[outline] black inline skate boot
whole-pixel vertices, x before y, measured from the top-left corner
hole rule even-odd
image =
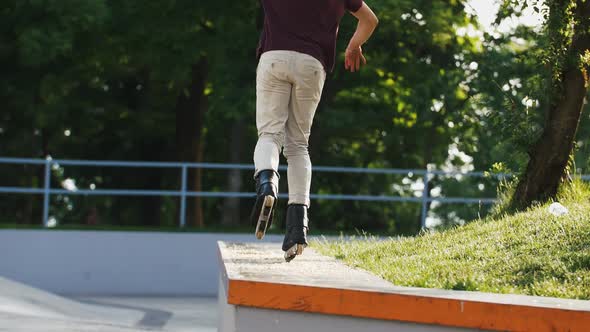
[[[307,237],[308,225],[307,206],[302,204],[292,204],[287,207],[286,228],[286,232],[282,247],[282,249],[285,253],[284,257],[287,263],[294,259],[297,255],[301,255],[304,249],[308,246],[306,235]]]
[[[266,232],[272,223],[275,208],[278,198],[278,188],[279,174],[273,170],[261,170],[256,177],[256,190],[257,194],[256,201],[251,214],[251,220],[252,224],[256,224],[256,230],[255,232],[256,238],[260,240],[264,238]]]

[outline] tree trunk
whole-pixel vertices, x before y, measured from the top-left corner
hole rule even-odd
[[[234,120],[231,130],[230,147],[230,163],[238,163],[241,161],[243,136],[244,130],[244,122],[242,119]],[[240,218],[240,198],[234,197],[224,199],[222,219],[221,222],[223,226],[234,226],[239,224]],[[242,182],[241,171],[238,169],[233,169],[228,172],[227,183],[227,191],[232,192],[241,192]]]
[[[161,214],[162,196],[148,196],[140,200],[142,207],[140,214],[142,218],[142,225],[154,227],[158,227],[161,226]],[[138,170],[142,176],[139,180],[142,181],[142,189],[147,190],[161,190],[162,176],[162,169],[154,168],[149,168],[147,169]]]
[[[141,209],[139,213],[141,219],[140,224],[143,226],[157,227],[161,226],[161,209],[163,200],[161,196],[146,196],[135,198]],[[163,170],[159,168],[139,168],[134,171],[137,176],[136,180],[139,187],[144,190],[161,190],[162,188]],[[152,161],[159,155],[157,152],[162,151],[164,146],[161,141],[146,141],[141,147],[142,150],[140,154],[141,160]]]
[[[20,218],[17,217],[16,222],[20,224],[34,224],[33,218],[35,202],[40,200],[43,196],[33,195],[26,195],[24,198],[25,201],[22,209],[22,213],[16,212],[18,217],[20,214]],[[27,176],[28,181],[25,182],[27,186],[32,187],[43,185],[44,175],[44,167],[37,167],[29,165],[24,165],[24,172]],[[29,134],[31,138],[30,154],[34,156],[37,155],[39,150],[37,144],[34,133],[34,129],[30,128]],[[40,223],[40,217],[36,222]]]
[[[194,207],[192,210],[194,221],[193,226],[204,227],[204,221],[202,203],[202,197],[194,197]],[[202,187],[202,176],[203,168],[198,168],[194,170],[193,184],[194,183],[193,191],[201,191]],[[197,155],[196,162],[199,163],[203,162],[204,143],[201,135],[197,144]]]
[[[24,196],[24,203],[22,207],[22,212],[17,211],[16,215],[17,217],[15,221],[20,224],[33,224],[33,218],[34,200],[43,196],[31,195],[33,194]],[[24,165],[24,174],[27,174],[26,186],[31,187],[35,187],[37,181],[37,175],[34,168],[28,165]]]
[[[152,105],[149,100],[152,90],[150,76],[150,71],[146,69],[141,69],[137,77],[132,78],[132,83],[128,86],[137,87],[139,83],[144,87],[140,90],[135,89],[130,95],[135,104],[136,111],[142,113],[147,113]],[[138,198],[138,201],[141,206],[140,216],[142,225],[153,227],[157,227],[161,226],[161,209],[163,200],[161,196],[147,196]],[[139,186],[145,190],[162,190],[162,174],[163,170],[158,168],[140,168],[135,171],[140,175],[137,179]],[[141,160],[150,161],[162,161],[163,154],[160,153],[165,149],[166,145],[162,139],[148,140],[139,145]]]
[[[517,187],[513,200],[515,206],[523,208],[531,205],[533,201],[542,202],[554,197],[557,193],[559,185],[565,177],[567,164],[573,149],[574,141],[588,91],[588,76],[587,71],[583,70],[578,57],[590,48],[590,1],[583,2],[579,0],[577,6],[578,21],[568,53],[569,60],[562,72],[558,90],[560,94],[555,94],[553,98],[554,102],[550,105],[546,119],[544,131],[529,153],[530,159],[525,172]]]
[[[42,153],[42,158],[45,159],[52,155],[49,146],[49,136],[46,129],[44,128],[40,130],[41,149]],[[46,181],[45,174],[45,165],[44,165],[38,169],[38,178],[41,179],[40,183],[43,187]],[[50,166],[49,174],[50,184],[50,188],[54,186],[53,171]],[[48,212],[48,216],[51,216],[52,197],[50,194],[49,199]],[[31,220],[30,219],[29,223],[35,224],[35,221]],[[43,194],[40,198],[40,202],[43,202]],[[41,213],[43,213],[43,206],[41,203]]]
[[[422,169],[427,170],[429,169],[429,165],[433,159],[433,142],[435,138],[434,131],[439,122],[443,122],[442,116],[439,116],[437,120],[433,121],[434,123],[432,128],[427,131],[425,140],[423,160]],[[422,192],[426,197],[426,199],[430,198],[430,193],[434,186],[434,179],[429,179],[428,184],[424,183],[425,186],[427,186],[426,190]],[[416,229],[416,233],[420,231],[422,224],[422,210],[421,208],[418,216],[419,220],[418,223],[419,227]],[[432,202],[426,202],[426,214],[425,218],[427,217],[431,207]]]
[[[192,67],[191,80],[190,85],[178,96],[176,108],[176,143],[179,159],[186,162],[198,162],[202,160],[202,134],[204,115],[207,107],[204,92],[207,76],[208,63],[206,58],[202,57],[199,62]],[[189,198],[187,200],[186,212],[187,214],[186,222],[187,226],[200,227],[204,225],[202,214],[201,197]],[[201,191],[201,169],[189,169],[187,183],[187,190],[192,191]]]

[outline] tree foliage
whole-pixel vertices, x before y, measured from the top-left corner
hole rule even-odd
[[[258,2],[165,0],[148,2],[100,0],[76,2],[65,0],[12,0],[0,4],[0,97],[4,101],[0,118],[0,152],[2,156],[161,161],[196,161],[250,163],[255,140],[255,52],[261,25],[261,10]],[[355,19],[345,16],[340,29],[337,66],[327,81],[313,127],[310,145],[313,164],[342,166],[484,170],[499,162],[516,171],[526,163],[528,146],[541,135],[544,108],[551,101],[543,89],[550,74],[567,63],[555,57],[563,49],[555,42],[547,34],[522,27],[501,36],[481,31],[476,18],[465,12],[466,1],[374,0],[369,2],[382,22],[372,40],[364,47],[370,63],[358,74],[345,73],[342,63],[343,49],[354,30]],[[169,198],[54,196],[50,213],[62,224],[100,223],[104,224],[170,226],[177,223],[178,200]],[[412,203],[385,203],[314,201],[310,212],[314,228],[341,230],[361,229],[394,233],[415,233],[419,228],[420,205]],[[56,187],[69,178],[80,188],[178,189],[180,177],[177,170],[59,167],[52,171],[52,181]],[[421,179],[415,175],[352,175],[314,173],[312,192],[328,193],[419,196]],[[187,214],[190,226],[246,226],[251,200],[190,199]],[[212,191],[253,191],[251,172],[209,170],[189,173],[189,189]],[[428,192],[434,196],[494,196],[495,180],[437,177],[431,179]],[[9,218],[0,222],[38,223],[41,201],[35,196],[2,196],[0,211]],[[0,174],[0,185],[38,186],[44,181],[41,167],[5,167]],[[488,210],[481,206],[434,205],[432,215],[447,223],[476,218]],[[499,19],[521,12],[526,4],[513,1],[502,5]],[[579,144],[578,163],[587,166],[589,149]],[[286,180],[281,182],[281,192],[287,192]],[[277,225],[283,224],[279,213]]]
[[[588,71],[590,64],[583,58],[590,50],[590,2],[583,0],[576,1],[554,0],[543,3],[539,1],[532,1],[535,11],[544,13],[545,23],[543,34],[539,38],[544,48],[536,54],[535,60],[545,69],[540,71],[544,77],[540,91],[545,93],[543,130],[531,145],[528,153],[530,157],[525,171],[520,179],[513,198],[513,205],[517,207],[528,207],[536,201],[544,201],[556,197],[560,183],[569,176],[568,166],[574,166],[571,162],[577,132],[589,91]],[[524,2],[521,7],[526,7],[528,3]]]

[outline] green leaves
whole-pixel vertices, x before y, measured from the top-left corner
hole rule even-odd
[[[18,2],[10,8],[6,14],[12,16],[12,20],[16,20],[13,29],[17,42],[15,46],[18,50],[21,62],[25,65],[32,67],[37,67],[48,64],[60,58],[71,56],[76,44],[81,41],[82,35],[99,28],[105,24],[108,17],[108,12],[105,2],[99,0],[79,2],[65,0],[67,1],[36,1]]]
[[[176,149],[195,150],[190,142],[177,142],[177,122],[194,124],[196,119],[179,120],[175,112],[179,97],[205,96],[202,134],[190,130],[189,136],[203,135],[205,161],[229,161],[227,133],[234,123],[244,123],[236,162],[249,163],[256,139],[255,114],[256,48],[261,27],[260,7],[258,1],[205,1],[183,0],[144,1],[86,0],[13,0],[0,5],[0,93],[3,103],[0,125],[11,135],[1,134],[3,155],[42,156],[47,153],[61,158],[177,160]],[[357,74],[343,72],[342,53],[357,24],[350,14],[344,18],[339,32],[337,65],[327,82],[313,128],[310,148],[314,164],[371,167],[425,168],[429,164],[437,168],[461,166],[462,161],[448,156],[450,145],[473,157],[474,169],[487,169],[492,163],[504,160],[511,169],[518,169],[531,138],[537,134],[547,96],[541,92],[546,72],[562,65],[563,46],[548,48],[548,37],[568,41],[568,21],[556,22],[559,34],[543,37],[531,29],[519,28],[504,37],[477,32],[478,21],[464,12],[465,1],[374,0],[369,3],[381,20],[374,36],[364,47],[369,64]],[[318,227],[357,227],[411,233],[417,230],[419,207],[414,204],[343,204],[339,202],[319,202],[316,214]],[[369,179],[361,177],[333,178],[315,178],[312,192],[413,195],[413,191],[398,186],[402,178]],[[494,184],[485,182],[485,191],[446,179],[433,179],[434,187],[444,184],[441,195],[494,194]],[[224,190],[225,177],[207,172],[202,182],[215,190]],[[454,211],[463,219],[475,217],[479,209],[453,207],[439,210],[442,216]],[[509,0],[502,8],[500,18],[522,11],[525,6]],[[193,70],[202,60],[206,63],[199,74],[207,79],[203,85],[192,86]],[[218,204],[207,200],[205,216],[219,215]],[[125,215],[138,215],[139,203],[125,209]],[[162,186],[175,187],[176,176],[162,182]],[[124,181],[129,179],[113,175],[104,181]],[[244,172],[243,183],[250,183],[251,175]],[[590,57],[586,52],[580,58],[588,65]],[[78,171],[79,183],[89,176]],[[529,5],[545,10],[533,0]],[[62,135],[70,127],[71,137]],[[132,182],[137,187],[151,184]],[[587,154],[588,144],[579,150]]]

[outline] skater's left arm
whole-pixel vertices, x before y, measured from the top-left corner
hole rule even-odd
[[[363,2],[358,10],[350,13],[358,19],[358,23],[357,28],[347,47],[345,55],[345,68],[353,72],[358,71],[362,65],[366,65],[366,60],[363,54],[361,46],[370,38],[378,24],[378,18],[367,4]]]

